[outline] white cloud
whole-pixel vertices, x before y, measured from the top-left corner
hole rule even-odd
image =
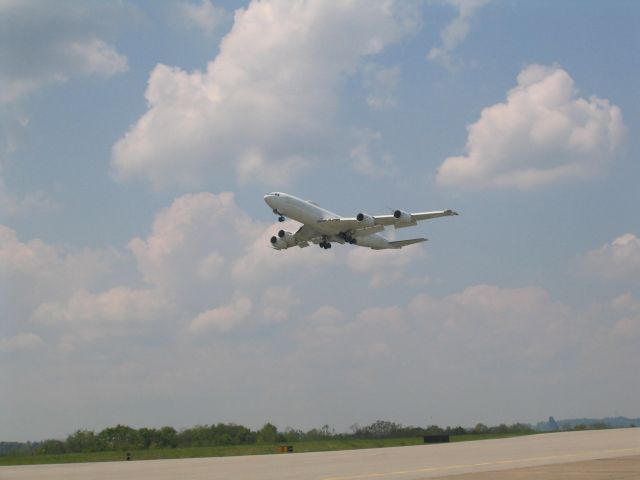
[[[2,171],[12,155],[23,143],[30,117],[22,111],[21,104],[31,94],[49,85],[63,83],[74,77],[94,75],[108,77],[128,71],[127,57],[121,54],[105,39],[113,25],[121,23],[124,12],[131,14],[133,8],[123,5],[108,5],[98,2],[74,2],[70,1],[44,2],[25,0],[17,2],[9,1],[0,2],[0,17],[2,21],[2,40],[0,44],[0,145],[0,213],[13,216],[37,212],[49,212],[58,210],[61,206],[45,192],[40,191],[21,193],[7,187]]]
[[[40,336],[33,333],[21,332],[11,337],[4,339],[0,339],[0,351],[10,352],[34,349],[44,345],[44,343]]]
[[[397,101],[395,97],[395,93],[400,80],[401,71],[399,66],[395,66],[387,68],[374,63],[369,63],[363,67],[364,85],[368,92],[366,101],[369,107],[376,110],[388,109],[397,105]]]
[[[240,285],[251,285],[260,284],[272,278],[278,281],[282,279],[289,280],[292,272],[302,272],[306,275],[318,274],[319,268],[335,263],[337,253],[333,250],[325,250],[318,254],[318,248],[313,245],[305,248],[294,247],[281,251],[277,251],[272,248],[269,239],[281,229],[294,233],[301,226],[295,222],[289,221],[275,225],[265,226],[253,237],[253,241],[246,246],[244,252],[236,257],[231,268],[231,278]]]
[[[117,287],[95,294],[82,290],[74,292],[68,300],[63,302],[51,302],[40,305],[34,313],[34,320],[40,324],[52,326],[71,326],[74,334],[86,339],[93,339],[108,335],[118,334],[122,335],[136,331],[135,324],[150,322],[163,318],[173,310],[173,306],[159,291],[152,289],[135,290],[125,287]]]
[[[360,174],[374,179],[378,179],[397,175],[398,170],[390,154],[386,153],[376,153],[377,144],[381,139],[381,133],[367,130],[358,133],[359,139],[358,144],[351,149],[350,156],[353,162],[353,169]]]
[[[355,1],[346,3],[319,1],[295,2],[274,0],[251,3],[247,8],[236,11],[232,29],[221,42],[219,55],[202,71],[186,72],[176,67],[158,65],[151,73],[145,95],[150,108],[113,147],[111,164],[113,173],[117,179],[146,178],[158,188],[177,183],[193,185],[234,171],[242,182],[284,183],[316,156],[331,133],[329,128],[343,78],[354,73],[364,58],[376,54],[411,31],[415,23],[415,10],[390,2]]]
[[[397,306],[393,306],[391,307],[373,307],[364,309],[357,314],[356,321],[365,324],[365,328],[378,329],[392,328],[394,331],[405,330],[405,315],[403,309]]]
[[[225,20],[227,16],[226,11],[221,7],[217,7],[209,0],[202,0],[200,4],[188,3],[184,3],[179,6],[180,13],[188,27],[194,27],[200,30],[205,35],[210,36],[214,34]]]
[[[285,186],[290,185],[295,177],[310,166],[310,162],[301,156],[294,155],[284,158],[278,160],[277,168],[273,168],[273,162],[269,162],[263,155],[256,151],[249,151],[238,159],[236,170],[237,177],[239,185],[244,185],[252,183],[261,183],[276,186]]]
[[[116,336],[125,337],[147,333],[175,313],[175,305],[158,289],[144,289],[136,290],[128,287],[118,286],[95,294],[82,289],[75,291],[68,299],[42,303],[33,311],[32,322],[47,327],[59,335],[58,348],[64,352],[70,352],[84,345],[91,344],[102,339]]]
[[[448,0],[447,3],[455,7],[458,11],[458,16],[441,31],[440,36],[442,42],[441,46],[432,48],[428,53],[427,58],[432,61],[436,62],[451,70],[456,67],[456,62],[452,55],[453,50],[465,40],[470,28],[470,23],[473,17],[480,8],[486,4],[490,0]]]
[[[282,287],[274,286],[266,289],[263,294],[261,303],[262,311],[262,320],[267,323],[278,323],[286,320],[289,316],[289,311],[293,306],[298,304],[299,300],[293,292],[291,287]]]
[[[215,278],[221,271],[225,263],[225,259],[220,253],[216,252],[211,252],[202,259],[196,269],[198,276],[203,280],[207,280]]]
[[[127,58],[100,37],[100,32],[106,30],[106,23],[116,20],[118,8],[100,5],[78,4],[74,2],[58,2],[50,4],[27,0],[18,2],[3,2],[0,6],[0,14],[3,19],[3,41],[0,47],[0,57],[4,59],[0,67],[0,81],[3,85],[0,101],[12,102],[48,84],[63,82],[77,75],[96,75],[109,76],[128,71]]]
[[[614,158],[623,141],[625,129],[620,109],[607,101],[594,96],[587,99],[578,96],[572,79],[566,71],[556,66],[531,65],[522,70],[518,76],[518,85],[508,92],[506,101],[483,109],[479,120],[470,126],[465,155],[447,158],[438,169],[437,180],[440,185],[479,188],[502,188],[533,189],[561,182],[592,177],[602,173]]]
[[[3,312],[7,317],[8,322],[20,325],[28,318],[35,307],[43,302],[65,298],[77,289],[94,286],[111,273],[112,264],[118,255],[112,251],[95,251],[87,249],[76,252],[67,252],[62,249],[48,244],[39,239],[34,239],[23,243],[12,228],[0,225],[0,283],[3,287]]]
[[[640,338],[640,301],[628,293],[614,299],[611,304],[613,310],[623,317],[615,322],[612,333],[625,339],[632,341]]]
[[[316,310],[305,318],[312,324],[336,324],[342,322],[344,319],[344,314],[337,308],[331,305],[323,305]]]
[[[378,288],[387,287],[395,284],[411,282],[406,273],[406,268],[425,256],[422,246],[414,246],[414,247],[395,250],[385,250],[377,251],[374,256],[368,249],[362,248],[351,249],[347,255],[346,265],[352,271],[365,274],[370,278],[369,282],[370,288]]]
[[[28,192],[21,196],[11,193],[7,187],[0,171],[0,214],[4,214],[10,216],[22,215],[30,213],[45,212],[47,213],[60,211],[61,207],[60,203],[53,199],[50,195],[43,191]]]
[[[190,333],[197,333],[209,330],[220,332],[228,332],[242,324],[252,310],[252,302],[248,297],[242,296],[237,296],[231,304],[211,309],[198,314],[190,323],[189,328]]]
[[[236,205],[233,194],[228,192],[217,194],[202,192],[194,194],[188,194],[174,200],[171,206],[157,214],[153,224],[152,231],[146,239],[135,238],[129,242],[129,248],[135,256],[138,263],[138,267],[147,282],[169,290],[190,290],[196,282],[205,282],[216,281],[224,272],[227,257],[239,253],[244,245],[254,240],[261,228],[255,225],[245,212]],[[266,244],[269,239],[262,239]]]
[[[627,233],[602,246],[598,249],[589,252],[583,257],[582,261],[587,269],[607,279],[612,279],[626,277],[635,275],[636,277],[640,275],[640,238],[631,233]]]

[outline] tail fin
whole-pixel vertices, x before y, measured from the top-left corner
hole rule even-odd
[[[424,242],[428,240],[429,239],[423,238],[413,238],[415,239],[411,239],[396,241],[389,242],[389,244],[392,248],[399,249],[405,246],[418,243]]]

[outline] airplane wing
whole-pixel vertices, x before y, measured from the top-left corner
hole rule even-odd
[[[322,237],[322,233],[318,232],[308,225],[304,224],[298,229],[294,235],[296,241],[301,242],[307,242],[313,239],[318,237]]]
[[[390,225],[394,225],[398,228],[416,225],[418,221],[448,216],[454,216],[459,214],[451,209],[447,210],[427,212],[405,213],[398,210],[393,214],[373,216],[375,224],[388,226]],[[407,217],[403,217],[404,213]]]
[[[388,244],[392,246],[392,248],[399,249],[405,246],[423,242],[428,241],[428,239],[424,238],[416,238],[412,239],[396,241],[392,241]]]
[[[373,229],[376,227],[393,226],[396,228],[402,228],[417,225],[418,220],[419,221],[441,217],[459,215],[455,211],[448,209],[449,210],[425,212],[409,213],[397,210],[393,214],[369,216],[364,214],[360,214],[356,217],[346,218],[331,218],[320,220],[328,226],[332,226],[336,232],[343,231],[352,231],[356,232],[364,229],[371,230],[366,233],[374,233]]]

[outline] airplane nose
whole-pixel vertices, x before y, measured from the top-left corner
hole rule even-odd
[[[270,207],[271,205],[271,200],[273,197],[273,195],[269,194],[263,196],[264,200]]]

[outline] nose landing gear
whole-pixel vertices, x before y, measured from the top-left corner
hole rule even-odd
[[[277,215],[278,215],[278,221],[280,222],[284,222],[285,220],[285,219],[284,215],[280,213],[277,209],[273,209],[273,213]]]

